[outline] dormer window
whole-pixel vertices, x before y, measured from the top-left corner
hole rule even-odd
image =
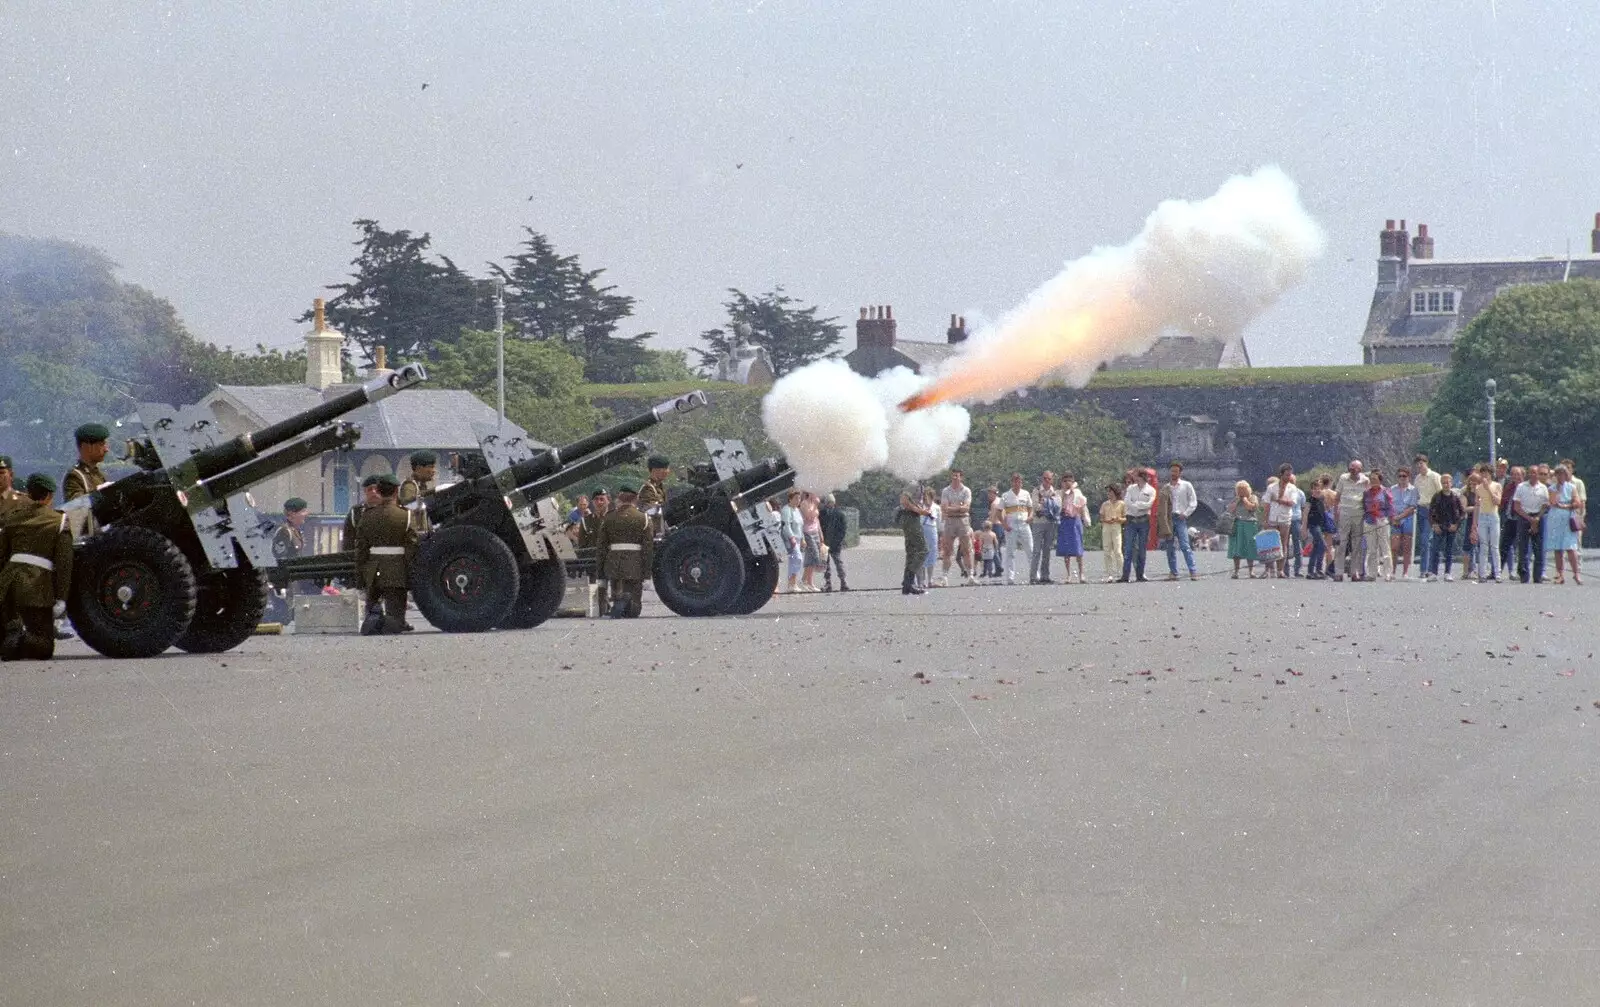
[[[1457,313],[1458,293],[1455,289],[1413,289],[1411,311],[1412,315],[1453,315]]]

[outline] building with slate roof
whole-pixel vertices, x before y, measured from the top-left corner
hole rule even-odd
[[[1428,363],[1447,367],[1453,344],[1462,329],[1488,305],[1500,291],[1510,286],[1563,282],[1577,277],[1600,279],[1600,213],[1596,213],[1588,256],[1447,260],[1434,258],[1434,240],[1423,223],[1413,238],[1403,221],[1388,220],[1381,232],[1377,284],[1362,341],[1364,364]]]
[[[422,386],[365,406],[341,418],[360,425],[362,437],[352,451],[326,454],[260,484],[251,491],[264,513],[278,511],[284,500],[297,496],[307,500],[315,514],[343,515],[358,498],[360,481],[370,474],[393,474],[400,480],[409,476],[409,454],[425,448],[440,454],[440,476],[447,479],[449,454],[479,449],[473,424],[494,424],[499,414],[468,391],[433,389]],[[307,334],[307,376],[305,384],[255,386],[221,385],[202,399],[230,436],[251,431],[295,415],[356,386],[342,382],[342,336],[320,324]],[[384,369],[381,351],[377,371]]]
[[[924,342],[897,339],[897,323],[892,314],[892,306],[862,307],[856,325],[856,349],[845,355],[845,361],[856,372],[869,377],[896,367],[905,367],[918,374],[932,374],[947,360],[955,356],[968,335],[964,318],[952,314],[945,342]]]

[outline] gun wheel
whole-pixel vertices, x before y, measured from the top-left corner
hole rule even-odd
[[[500,624],[503,629],[527,629],[535,627],[552,618],[559,609],[565,594],[567,579],[563,565],[558,559],[534,563],[521,569],[519,594],[506,620]]]
[[[251,636],[261,621],[267,605],[268,582],[264,571],[244,567],[214,572],[201,578],[198,588],[196,612],[188,627],[175,641],[176,647],[191,653],[221,653],[232,649]]]
[[[669,609],[679,615],[693,617],[715,615],[731,611],[745,585],[745,562],[740,550],[726,534],[714,528],[698,525],[688,525],[669,532],[657,548],[654,562],[653,581],[658,596]]]
[[[739,595],[726,614],[735,615],[753,614],[767,604],[772,598],[780,579],[780,559],[771,553],[764,555],[754,555],[746,558],[744,586]]]
[[[411,572],[411,593],[419,611],[433,625],[444,632],[482,632],[504,624],[519,594],[519,576],[516,561],[509,547],[489,530],[477,526],[461,525],[437,528],[422,541]]]
[[[196,581],[189,561],[172,541],[152,530],[136,527],[113,527],[85,542],[76,553],[67,611],[76,632],[89,647],[106,656],[118,658],[154,657],[171,647],[188,627],[196,612]]]

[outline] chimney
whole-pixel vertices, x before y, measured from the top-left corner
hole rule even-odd
[[[1396,232],[1396,254],[1402,261],[1402,266],[1409,256],[1410,238],[1406,220],[1402,219]]]
[[[1594,219],[1594,228],[1591,233],[1591,248],[1592,254],[1600,255],[1600,212],[1596,212]]]
[[[1380,257],[1378,261],[1378,290],[1391,292],[1397,290],[1406,268],[1406,261],[1409,251],[1409,237],[1406,232],[1406,222],[1401,220],[1397,229],[1395,220],[1389,219],[1380,235]]]
[[[890,348],[894,346],[896,338],[896,323],[892,316],[892,306],[861,307],[856,327],[857,347],[872,346]]]
[[[343,338],[341,334],[327,327],[325,321],[324,300],[318,297],[314,302],[314,329],[304,336],[307,356],[306,384],[311,388],[320,391],[341,382],[343,378],[342,359]]]
[[[1434,239],[1428,234],[1428,225],[1419,223],[1417,236],[1411,241],[1411,258],[1418,260],[1431,260],[1434,256]]]
[[[968,334],[966,329],[964,317],[953,314],[950,317],[950,325],[947,331],[947,341],[951,346],[965,341]]]
[[[386,347],[380,344],[374,348],[374,363],[372,371],[373,376],[385,375],[392,372],[387,366],[386,353]]]
[[[1380,259],[1398,257],[1395,247],[1396,233],[1394,219],[1387,219],[1384,228],[1380,233]]]

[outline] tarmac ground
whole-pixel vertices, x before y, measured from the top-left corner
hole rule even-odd
[[[953,588],[902,597],[893,542],[871,542],[850,552],[853,592],[780,596],[753,617],[694,620],[671,616],[650,596],[641,620],[558,620],[528,632],[388,638],[260,636],[228,654],[108,661],[71,640],[54,663],[0,666],[0,1004],[697,1004],[1263,1004],[1575,1004],[1600,1002],[1600,587],[1229,580],[1213,554],[1199,582]]]

